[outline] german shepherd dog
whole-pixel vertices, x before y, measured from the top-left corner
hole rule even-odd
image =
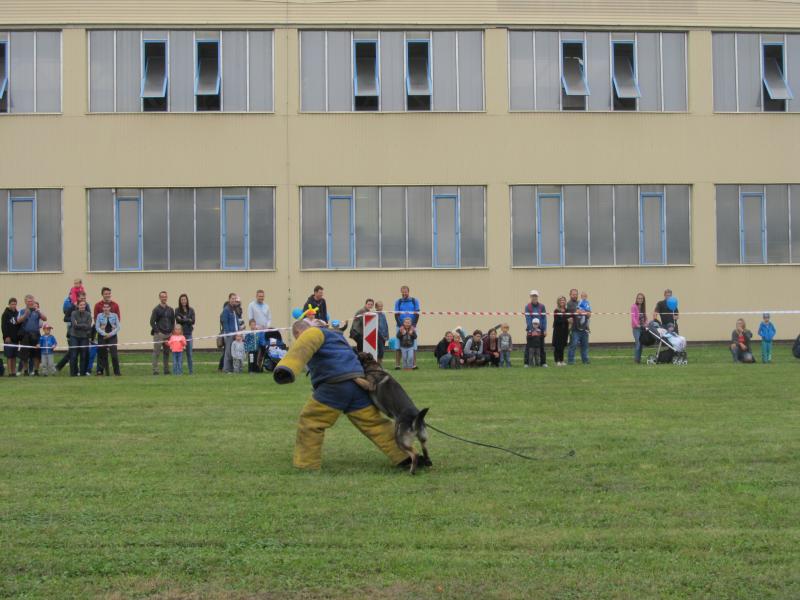
[[[359,385],[369,392],[374,404],[385,414],[395,420],[395,439],[398,447],[407,453],[410,459],[410,474],[415,474],[418,465],[423,466],[432,466],[427,447],[428,436],[424,420],[429,408],[418,410],[414,403],[399,383],[377,363],[371,354],[362,352],[357,354],[365,373],[365,378],[356,381]],[[422,458],[413,446],[415,438],[419,440],[422,448]]]

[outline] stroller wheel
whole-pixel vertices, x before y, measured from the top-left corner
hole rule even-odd
[[[652,365],[656,364],[657,360],[655,356],[649,356],[647,359],[647,363],[648,365]]]

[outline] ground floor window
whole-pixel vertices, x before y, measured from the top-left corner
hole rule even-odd
[[[0,214],[0,272],[17,272],[60,271],[62,267],[62,235],[61,190],[51,189],[40,189],[36,190],[0,190],[0,204],[4,208]]]

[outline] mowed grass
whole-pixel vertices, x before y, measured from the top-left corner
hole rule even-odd
[[[420,354],[421,370],[396,375],[420,407],[430,407],[429,422],[449,432],[533,455],[535,462],[451,440],[431,431],[430,445],[435,467],[414,477],[391,468],[381,454],[343,417],[325,438],[323,471],[312,473],[293,471],[291,460],[297,416],[311,389],[307,379],[278,388],[267,375],[217,375],[211,353],[195,377],[152,377],[144,355],[126,356],[123,378],[4,378],[0,383],[0,596],[31,598],[653,598],[798,598],[800,592],[800,365],[786,346],[775,347],[775,364],[733,365],[724,347],[691,347],[688,367],[633,365],[628,350],[593,349],[593,365],[543,369],[516,368],[437,371],[429,354]],[[571,448],[575,458],[560,458]]]

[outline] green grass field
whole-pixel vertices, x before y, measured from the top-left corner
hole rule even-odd
[[[296,472],[290,465],[297,416],[311,388],[306,379],[282,388],[263,375],[221,376],[210,363],[217,355],[200,356],[208,361],[194,377],[151,377],[144,355],[126,356],[123,378],[6,378],[0,381],[0,597],[45,598],[744,598],[800,598],[800,364],[785,346],[776,346],[774,365],[732,365],[725,347],[693,347],[687,367],[633,365],[628,350],[595,349],[592,365],[549,369],[512,369],[437,371],[429,354],[420,355],[421,370],[397,375],[419,407],[430,406],[429,422],[452,433],[530,453],[541,460],[525,461],[501,452],[460,443],[432,432],[430,444],[435,467],[414,477],[391,468],[380,453],[344,418],[327,435],[321,473]],[[577,452],[573,459],[558,458],[571,448]]]

